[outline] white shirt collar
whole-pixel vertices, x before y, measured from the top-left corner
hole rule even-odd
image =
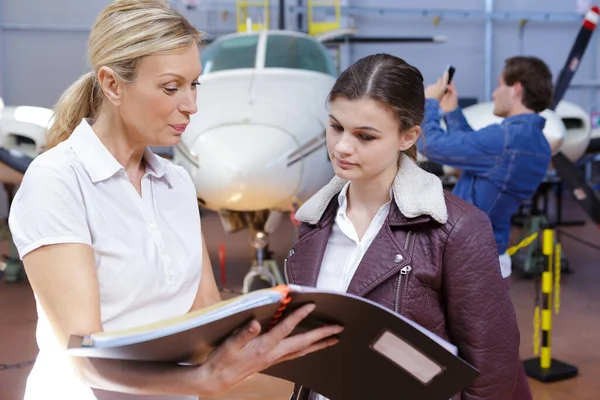
[[[348,181],[343,187],[340,192],[338,196],[338,202],[339,206],[337,214],[344,214],[346,213],[347,205],[347,194],[351,181]],[[383,205],[386,206],[391,202],[393,194],[393,191],[391,187],[389,193],[390,197],[390,201],[387,203]]]
[[[118,162],[99,139],[90,124],[91,120],[83,118],[81,122],[75,129],[67,141],[90,175],[91,180],[95,183],[110,178],[120,170],[124,170],[123,166]],[[170,186],[170,183],[167,168],[163,161],[146,146],[143,157],[146,162],[146,172],[150,175],[160,179],[164,176]]]

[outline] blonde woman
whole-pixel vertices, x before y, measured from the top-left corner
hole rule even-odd
[[[297,357],[334,344],[341,327],[329,326],[288,338],[292,330],[313,308],[309,305],[297,311],[268,333],[259,335],[260,326],[255,320],[214,351],[206,364],[198,367],[67,357],[64,351],[70,335],[86,335],[97,331],[123,329],[172,317],[220,301],[201,230],[194,185],[184,170],[153,154],[147,146],[171,146],[177,144],[192,114],[196,112],[196,91],[201,68],[198,50],[200,35],[185,19],[161,0],[119,0],[113,2],[98,16],[89,39],[89,54],[92,70],[67,89],[56,106],[55,121],[49,132],[49,149],[32,162],[13,203],[9,220],[12,233],[36,297],[38,312],[37,338],[39,354],[27,383],[25,399],[162,399],[183,399],[214,396],[225,391],[252,374],[282,360]]]

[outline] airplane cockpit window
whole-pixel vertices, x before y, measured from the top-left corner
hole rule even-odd
[[[325,46],[313,39],[298,36],[290,35],[268,34],[267,39],[265,64],[265,68],[288,68],[315,71],[335,76],[335,68]]]
[[[212,72],[226,70],[248,68],[255,68],[256,60],[256,54],[259,35],[249,35],[247,36],[236,36],[217,41],[213,43],[202,52],[201,59],[203,70],[202,75]]]

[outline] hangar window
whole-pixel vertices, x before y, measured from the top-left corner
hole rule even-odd
[[[255,68],[256,60],[256,53],[259,36],[257,35],[235,36],[215,41],[202,52],[201,58],[203,69],[203,75],[212,72],[225,70],[249,68]]]
[[[307,70],[321,72],[326,74],[335,76],[335,67],[326,47],[315,39],[292,35],[270,34],[267,37],[265,68],[286,68]]]

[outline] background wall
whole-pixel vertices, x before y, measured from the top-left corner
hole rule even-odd
[[[80,75],[90,70],[86,58],[86,45],[88,33],[97,15],[111,1],[107,0],[0,0],[0,95],[8,105],[30,105],[52,107],[63,90]],[[485,100],[484,49],[485,22],[480,18],[442,18],[437,25],[432,17],[401,15],[390,12],[389,8],[456,9],[483,11],[485,0],[455,0],[451,2],[439,0],[341,0],[353,7],[383,8],[382,15],[368,14],[350,18],[348,22],[358,28],[361,35],[396,35],[401,36],[444,35],[448,40],[444,43],[379,44],[354,44],[343,50],[342,67],[362,56],[375,52],[385,51],[400,56],[421,69],[427,83],[435,80],[449,62],[457,67],[455,79],[460,95]],[[580,26],[580,22],[528,22],[520,32],[519,21],[495,21],[494,25],[492,77],[491,90],[506,57],[518,54],[536,55],[547,62],[556,76],[564,63]],[[184,0],[173,0],[177,7],[199,28],[215,35],[235,31],[235,0],[201,0],[197,10],[185,11]],[[578,0],[549,1],[545,0],[494,0],[494,11],[522,11],[560,13],[575,13]],[[573,83],[596,81],[598,60],[596,32]],[[571,88],[565,97],[591,111],[600,110],[600,102],[595,90],[584,88]],[[285,21],[291,29],[296,27],[297,15],[288,11]],[[271,22],[276,27],[278,2],[273,0]],[[306,0],[286,0],[286,6],[306,5]]]

